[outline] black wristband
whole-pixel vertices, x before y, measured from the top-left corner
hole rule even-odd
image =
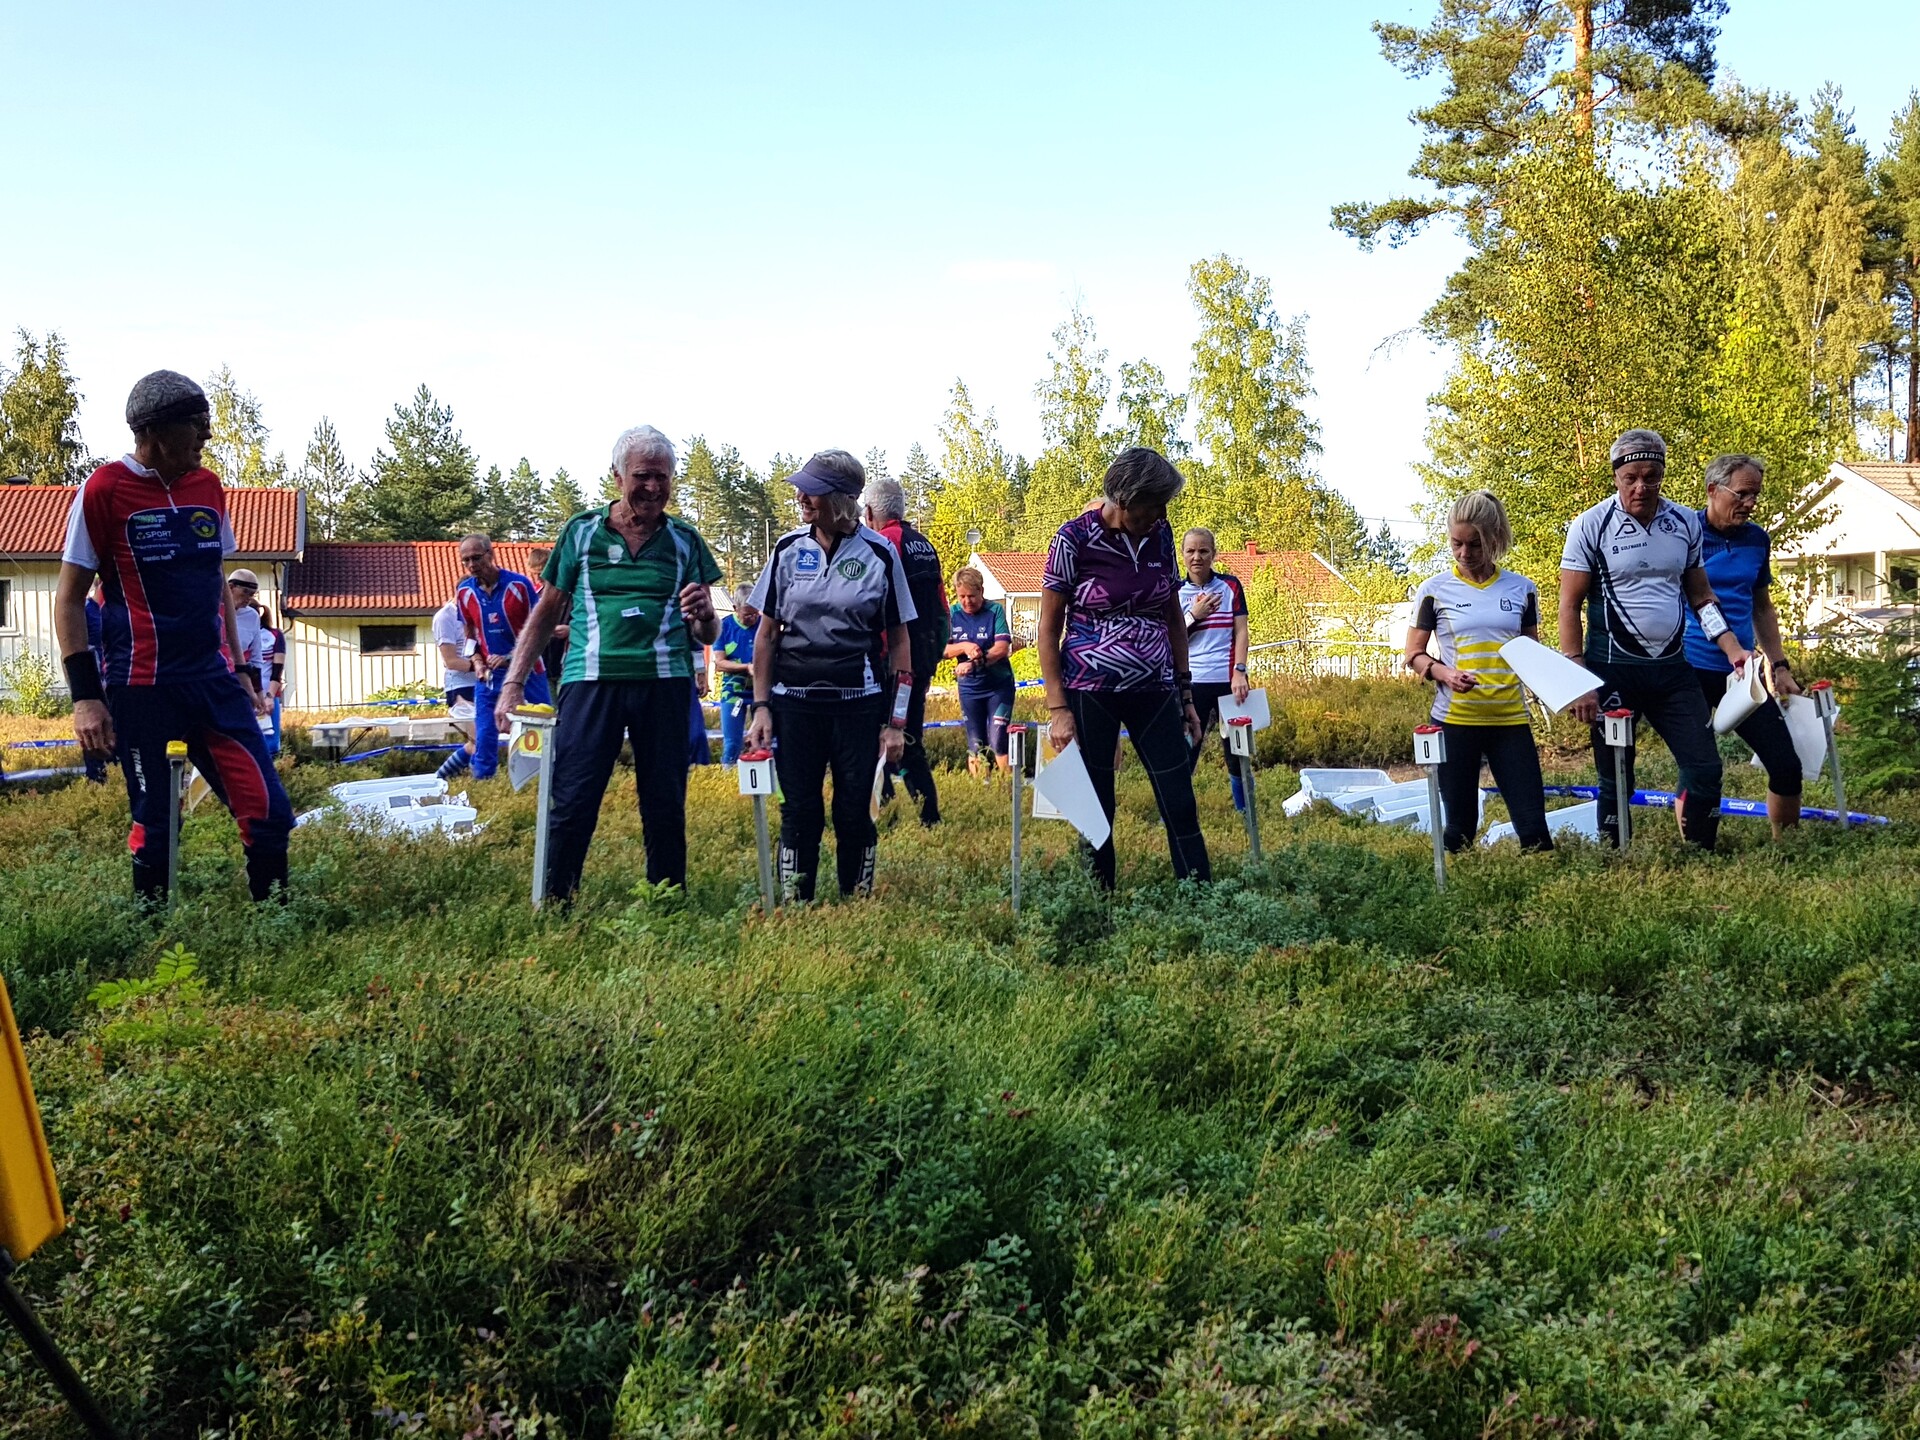
[[[1791,671],[1792,667],[1789,661],[1785,658],[1775,661],[1770,661],[1771,669],[1780,670]]]
[[[766,709],[770,711],[771,707],[771,702],[767,700],[763,700],[755,699],[750,702],[750,708],[755,709]]]
[[[97,660],[91,649],[86,649],[63,657],[63,665],[67,678],[70,697],[73,702],[90,701],[104,701],[104,693]]]
[[[1191,686],[1193,682],[1191,670],[1175,672],[1174,677],[1176,688],[1185,689]]]

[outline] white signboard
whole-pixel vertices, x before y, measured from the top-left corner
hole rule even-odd
[[[1521,636],[1502,644],[1499,652],[1508,665],[1551,712],[1557,714],[1582,696],[1602,688],[1602,681],[1583,666],[1534,639]]]

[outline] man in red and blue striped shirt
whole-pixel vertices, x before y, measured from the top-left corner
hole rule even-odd
[[[500,568],[495,562],[492,540],[484,534],[471,534],[460,541],[459,557],[468,574],[455,591],[454,603],[477,650],[474,750],[471,771],[476,780],[491,778],[499,764],[499,735],[495,711],[501,686],[519,635],[537,603],[537,587],[528,576]],[[543,662],[536,661],[525,684],[524,702],[530,705],[552,703]]]
[[[256,719],[261,697],[234,672],[240,649],[233,597],[223,579],[223,560],[236,549],[219,478],[199,464],[210,433],[209,403],[199,386],[183,375],[159,370],[136,383],[125,412],[136,441],[133,453],[92,472],[71,506],[55,606],[55,622],[74,706],[75,735],[88,756],[117,755],[127,783],[132,821],[129,837],[136,894],[150,902],[165,903],[168,871],[169,741],[186,741],[191,760],[235,817],[246,854],[250,890],[257,901],[285,883],[293,811],[268,757]],[[102,584],[102,663],[87,644],[86,597],[97,573]]]

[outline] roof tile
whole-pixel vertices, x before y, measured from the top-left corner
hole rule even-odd
[[[69,511],[79,487],[62,486],[0,485],[0,555],[10,559],[57,559],[63,551]],[[224,490],[237,541],[236,560],[292,559],[302,547],[301,498],[297,490],[231,486]]]
[[[410,542],[330,542],[313,544],[304,561],[291,566],[283,606],[290,614],[430,614],[451,599],[464,574],[455,540]],[[502,541],[495,544],[496,562],[503,568],[532,575],[531,556],[535,543]]]

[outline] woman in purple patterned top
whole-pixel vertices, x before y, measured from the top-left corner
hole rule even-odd
[[[1057,752],[1077,737],[1094,787],[1110,822],[1115,812],[1114,767],[1123,726],[1151,782],[1166,830],[1175,877],[1208,880],[1212,875],[1192,788],[1189,756],[1201,737],[1201,723],[1192,701],[1186,630],[1179,602],[1180,566],[1166,512],[1185,480],[1164,455],[1136,446],[1119,455],[1103,477],[1104,502],[1060,526],[1048,553],[1039,612],[1038,651],[1050,714],[1052,747]],[[1109,891],[1117,883],[1113,838],[1091,854],[1094,877]]]

